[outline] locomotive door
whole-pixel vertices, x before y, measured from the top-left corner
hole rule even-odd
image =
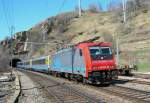
[[[79,74],[80,75],[85,76],[85,69],[86,71],[85,66],[83,54],[83,51],[80,49],[75,49],[74,57],[73,60],[74,58],[73,67],[73,71],[75,74]]]

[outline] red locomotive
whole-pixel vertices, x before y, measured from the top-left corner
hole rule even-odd
[[[107,82],[117,77],[117,71],[115,59],[111,48],[112,44],[111,43],[101,42],[99,43],[80,43],[75,46],[71,48],[61,50],[56,53],[52,56],[52,62],[51,67],[52,71],[57,72],[58,72],[65,75],[67,73],[68,76],[83,80],[83,82],[86,82],[94,84],[98,84]]]

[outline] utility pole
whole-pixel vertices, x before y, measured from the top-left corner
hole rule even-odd
[[[118,67],[119,65],[119,41],[117,37],[116,42],[116,61]]]
[[[125,24],[126,21],[126,0],[122,0],[123,12],[123,18]]]
[[[15,28],[13,27],[15,26],[11,26],[10,29],[11,40],[10,38],[11,42],[10,51],[10,56],[11,62],[10,60],[11,64],[10,62],[11,69],[13,69],[13,33]]]
[[[46,30],[43,25],[42,28],[43,40],[44,43],[46,42]],[[45,51],[47,54],[47,48],[48,50],[47,45],[47,44],[43,44],[45,45],[44,48],[45,46]]]
[[[79,13],[79,17],[83,16],[82,15],[81,6],[81,0],[78,0],[78,5]]]
[[[31,42],[30,49],[30,54],[28,55],[28,59],[31,59],[33,51],[33,44]]]

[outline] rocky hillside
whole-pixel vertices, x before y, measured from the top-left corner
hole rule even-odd
[[[125,61],[138,63],[141,66],[145,65],[150,67],[148,62],[150,61],[150,11],[146,10],[147,11],[140,10],[140,11],[132,13],[132,17],[131,15],[128,16],[126,24],[122,22],[122,16],[113,12],[98,12],[100,13],[87,11],[82,14],[82,17],[79,18],[76,12],[72,12],[64,13],[54,17],[51,17],[40,23],[35,26],[29,30],[27,31],[16,33],[16,34],[13,40],[14,42],[14,51],[17,52],[27,51],[29,57],[49,54],[54,51],[60,47],[74,44],[91,39],[97,38],[94,40],[97,41],[108,41],[113,43],[115,48],[115,43],[118,38],[121,55],[120,53],[121,62],[127,63]],[[24,43],[27,42],[33,42],[32,44],[30,43]],[[44,43],[49,43],[47,44],[42,44]],[[6,43],[1,43],[4,44]],[[148,67],[143,67],[146,68]]]

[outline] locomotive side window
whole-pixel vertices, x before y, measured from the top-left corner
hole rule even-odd
[[[30,65],[30,62],[28,61],[27,60],[26,65]]]
[[[45,59],[38,59],[40,60],[35,60],[31,63],[34,65],[37,65],[40,64],[38,65],[42,64],[40,65],[45,64]]]
[[[82,55],[82,50],[80,48],[79,53],[81,57]]]

